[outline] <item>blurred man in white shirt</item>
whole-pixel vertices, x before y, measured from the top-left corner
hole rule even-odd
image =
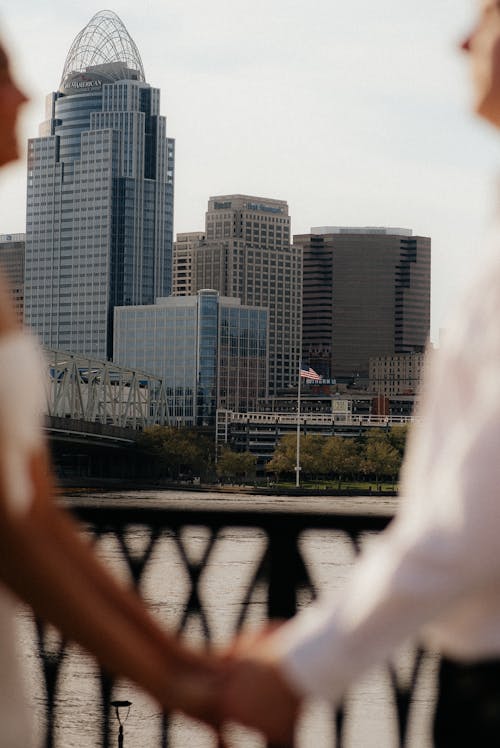
[[[500,246],[497,256],[466,296],[448,331],[444,349],[430,361],[424,380],[419,424],[412,431],[403,473],[401,510],[389,529],[361,556],[346,587],[335,599],[320,601],[275,632],[238,648],[227,684],[223,705],[227,716],[261,730],[277,745],[290,745],[302,700],[312,696],[339,702],[350,683],[371,666],[384,660],[408,636],[418,636],[426,643],[438,647],[444,656],[440,679],[440,693],[435,722],[435,746],[442,747],[496,746],[500,740]],[[500,2],[480,0],[478,22],[461,46],[471,61],[477,114],[500,128]]]

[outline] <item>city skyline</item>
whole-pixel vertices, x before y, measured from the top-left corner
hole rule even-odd
[[[474,7],[470,2],[433,4],[425,0],[417,8],[386,0],[374,5],[364,0],[349,8],[319,0],[307,11],[300,3],[242,4],[235,15],[233,4],[220,0],[207,6],[194,0],[173,0],[167,6],[150,0],[140,7],[130,1],[112,4],[141,50],[148,80],[164,92],[163,114],[168,113],[168,128],[177,138],[177,159],[175,232],[202,230],[201,218],[207,197],[212,194],[256,194],[289,201],[293,234],[307,233],[313,225],[402,225],[433,239],[433,337],[436,341],[450,301],[486,251],[485,233],[494,198],[488,196],[495,167],[491,137],[469,115],[468,69],[454,47]],[[14,55],[17,76],[33,99],[22,122],[22,137],[35,136],[43,114],[43,96],[60,77],[67,43],[103,5],[91,1],[84,7],[56,0],[48,9],[28,0],[4,17],[8,48]],[[0,193],[5,212],[2,233],[24,232],[25,165],[10,167],[0,182]]]

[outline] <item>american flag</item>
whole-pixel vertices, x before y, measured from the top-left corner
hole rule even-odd
[[[301,367],[300,370],[300,377],[305,379],[317,381],[321,380],[322,378],[315,370],[310,367],[307,369]]]

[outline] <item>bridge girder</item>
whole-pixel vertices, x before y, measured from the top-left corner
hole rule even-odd
[[[47,415],[51,416],[93,422],[126,428],[142,430],[153,425],[168,425],[170,421],[168,403],[163,382],[160,378],[147,373],[126,368],[111,362],[53,349],[44,348],[48,370]]]

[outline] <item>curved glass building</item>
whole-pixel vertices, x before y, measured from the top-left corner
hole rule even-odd
[[[149,304],[171,292],[173,221],[174,143],[166,134],[166,118],[160,115],[160,92],[146,82],[140,54],[120,19],[109,10],[95,15],[74,40],[67,57],[59,89],[47,97],[47,119],[40,127],[40,137],[29,140],[25,290],[25,320],[47,346],[102,358],[112,356],[113,310],[115,306]]]

